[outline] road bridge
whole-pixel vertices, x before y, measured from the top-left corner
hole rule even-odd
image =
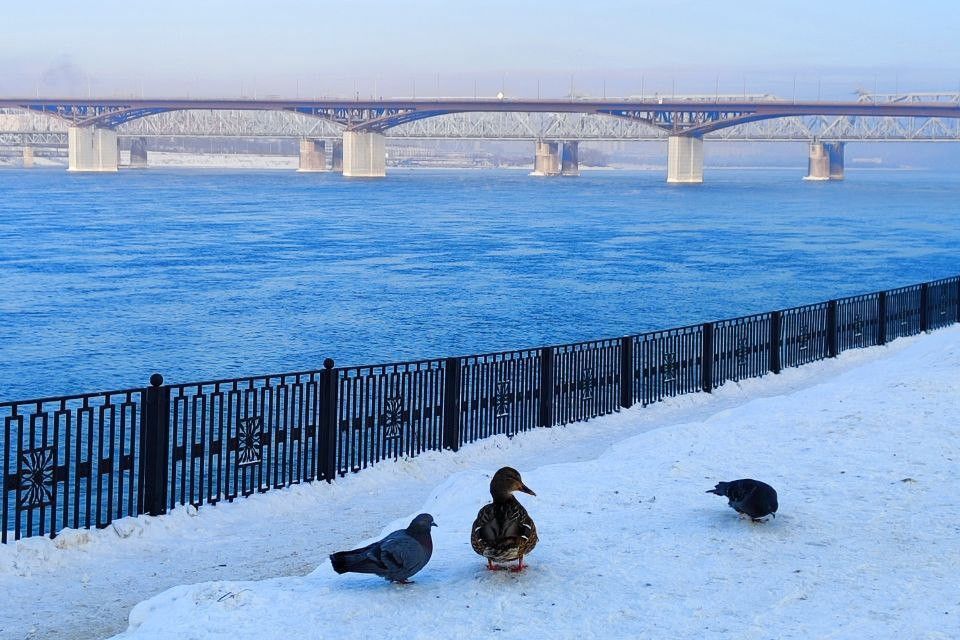
[[[668,139],[668,182],[702,182],[703,139],[748,139],[732,134],[766,126],[766,139],[805,139],[811,141],[810,178],[842,178],[842,143],[851,139],[956,140],[960,101],[947,99],[954,94],[928,94],[922,99],[881,99],[868,95],[851,102],[796,102],[765,96],[709,98],[703,97],[551,100],[450,98],[369,100],[322,99],[316,100],[87,99],[0,99],[0,106],[48,116],[66,126],[70,169],[77,171],[116,171],[118,130],[130,130],[136,121],[142,129],[162,118],[169,120],[176,114],[235,114],[257,112],[309,123],[323,130],[302,135],[301,170],[326,169],[327,159],[323,138],[340,138],[332,147],[333,164],[337,165],[340,149],[344,176],[385,176],[385,137],[492,137],[522,139],[534,132],[523,124],[540,118],[538,175],[561,174],[562,156],[566,148],[568,174],[575,172],[577,142],[589,139]],[[491,136],[490,125],[499,121],[499,133]],[[778,129],[780,137],[768,135],[771,129]],[[610,128],[621,130],[610,138]],[[553,120],[544,128],[544,119]]]

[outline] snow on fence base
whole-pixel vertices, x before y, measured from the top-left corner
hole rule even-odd
[[[328,359],[321,370],[171,385],[155,373],[149,387],[0,403],[4,492],[0,522],[2,540],[55,534],[63,528],[105,527],[117,518],[148,513],[155,516],[181,505],[199,506],[358,471],[383,460],[460,446],[487,437],[588,420],[639,403],[645,406],[673,396],[718,388],[728,381],[758,377],[837,355],[845,350],[872,346],[960,322],[960,275],[936,281],[765,313],[618,338],[470,356],[340,368]]]

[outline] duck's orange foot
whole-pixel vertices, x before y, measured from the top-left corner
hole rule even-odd
[[[488,560],[488,565],[487,569],[491,571],[498,571],[503,569],[505,568],[501,566],[493,563],[492,560]]]
[[[512,567],[511,570],[512,572],[517,573],[522,572],[528,565],[524,564],[522,558],[522,557],[518,560],[518,564],[516,567]]]

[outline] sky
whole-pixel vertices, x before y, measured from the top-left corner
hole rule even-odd
[[[835,0],[714,2],[680,1],[531,2],[493,0],[477,4],[434,0],[345,2],[307,1],[168,0],[151,3],[105,0],[83,3],[55,0],[43,3],[8,2],[0,11],[0,95],[290,96],[381,96],[490,95],[527,96],[672,94],[773,93],[789,98],[852,97],[854,91],[960,91],[960,41],[954,34],[960,19],[960,4],[945,0],[916,0],[908,5],[894,1],[839,2]]]

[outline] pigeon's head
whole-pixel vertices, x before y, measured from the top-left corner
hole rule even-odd
[[[519,491],[536,496],[535,492],[524,484],[518,471],[510,467],[503,467],[496,472],[491,481],[490,486],[490,491],[494,498],[507,498],[515,491]]]
[[[439,526],[434,522],[433,515],[426,513],[422,513],[414,518],[408,528],[409,531],[416,531],[429,533],[432,527]]]
[[[727,482],[718,482],[714,489],[708,490],[705,492],[715,494],[721,496],[726,496],[729,483]]]

